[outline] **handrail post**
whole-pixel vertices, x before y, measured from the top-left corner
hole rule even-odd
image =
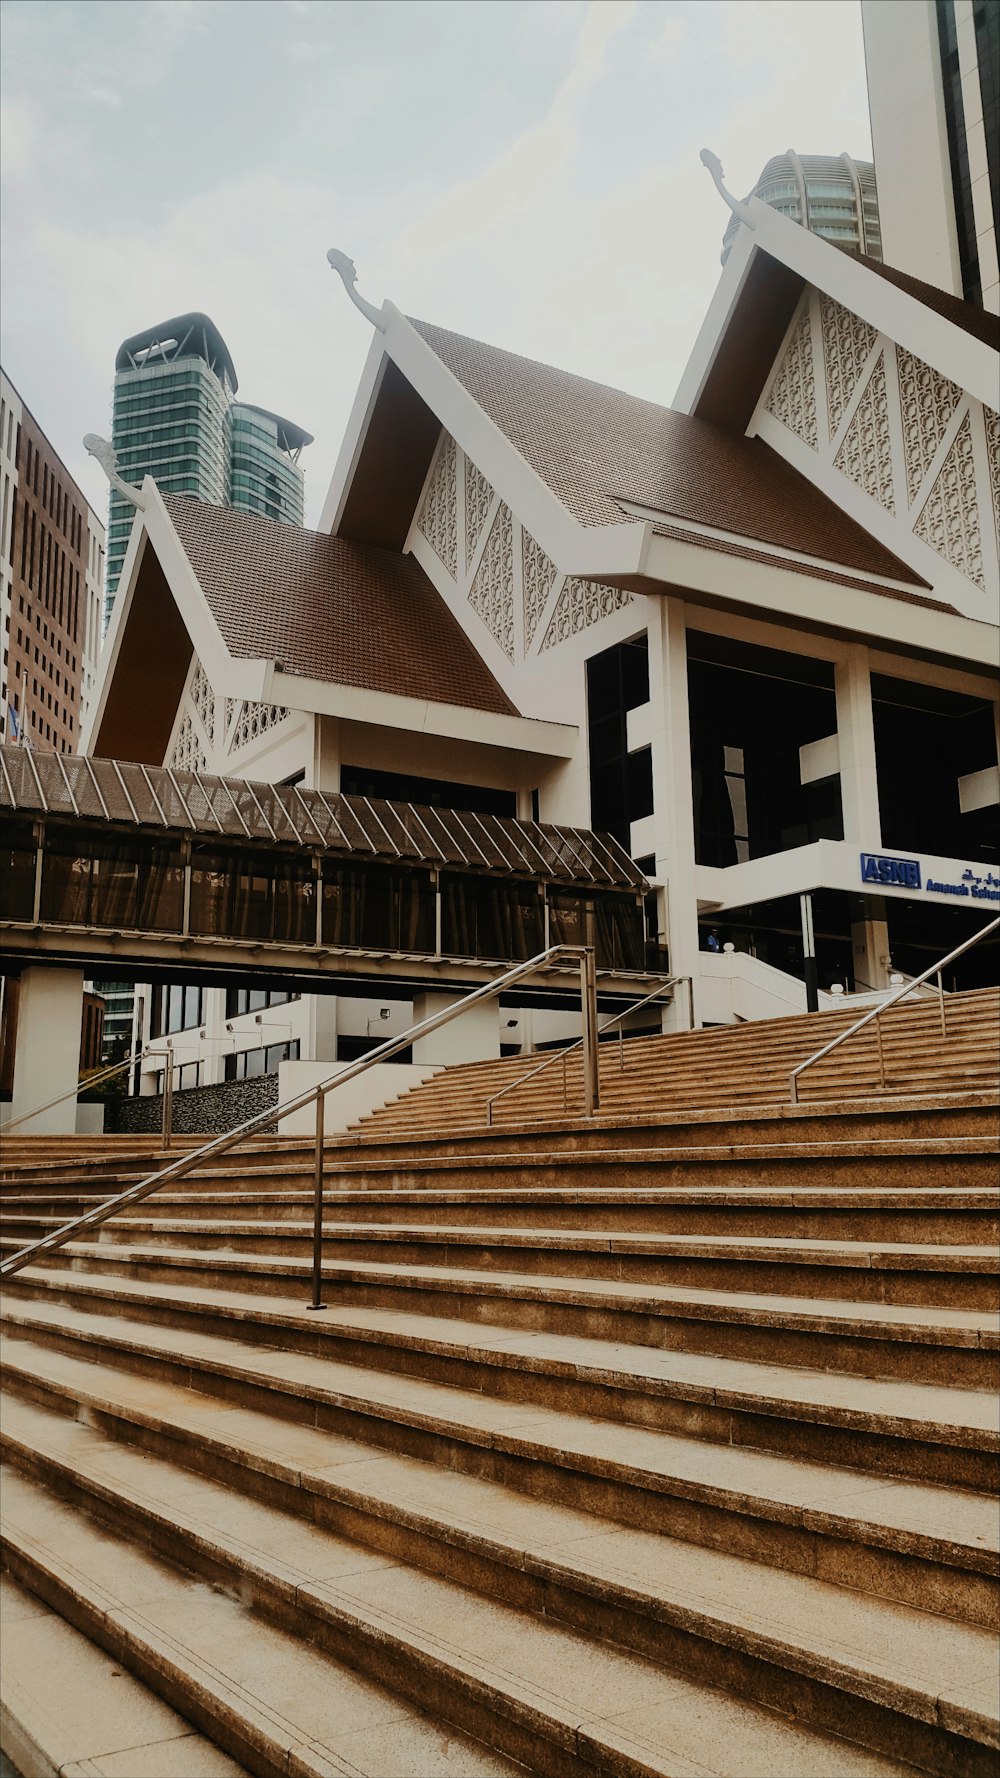
[[[946,1006],[943,985],[943,972],[939,969],[937,973],[937,979],[940,1015],[942,1038],[947,1039]]]
[[[165,1056],[165,1062],[163,1084],[161,1138],[163,1150],[169,1152],[172,1141],[173,1093],[173,1081],[174,1061],[173,1052],[168,1050]]]
[[[312,1271],[312,1299],[308,1306],[311,1311],[323,1310],[326,1306],[322,1300],[323,1209],[323,1169],[325,1093],[321,1089],[316,1096],[314,1162],[314,1215]]]
[[[879,1087],[881,1091],[885,1091],[886,1083],[882,1026],[880,1020],[876,1019],[874,1022],[876,1034],[879,1071]]]
[[[595,952],[589,948],[580,960],[581,1002],[583,1026],[584,1114],[589,1117],[598,1112],[600,1102],[596,971]]]

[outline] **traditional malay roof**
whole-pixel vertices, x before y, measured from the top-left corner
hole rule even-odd
[[[229,652],[234,658],[278,660],[286,673],[403,696],[420,698],[503,715],[516,711],[414,558],[178,496],[164,496],[164,505]]]

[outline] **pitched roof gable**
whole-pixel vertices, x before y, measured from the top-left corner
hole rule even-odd
[[[631,505],[885,578],[927,585],[765,444],[711,423],[415,319],[410,324],[567,510],[585,527],[620,524]]]
[[[286,672],[342,685],[506,715],[517,712],[413,557],[177,496],[164,495],[164,506],[231,656],[279,660]]]

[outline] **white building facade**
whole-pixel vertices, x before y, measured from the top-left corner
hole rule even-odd
[[[87,743],[89,751],[236,777],[501,812],[615,833],[649,880],[650,967],[692,979],[696,1019],[711,1024],[805,1009],[811,929],[820,990],[882,991],[892,968],[917,973],[985,922],[1000,902],[996,840],[1000,438],[992,323],[980,310],[853,259],[752,199],[671,410],[380,309],[370,353],[317,535],[162,496],[148,480],[130,542]],[[345,1061],[411,1022],[413,1004],[370,997],[266,1001],[264,983],[244,1005],[234,988],[161,1004],[145,1031],[172,1029],[188,1085],[270,1069],[278,1060]],[[483,1038],[486,1053],[532,1048],[573,1029],[565,1015],[518,1010]],[[160,635],[155,672],[139,664],[138,637]],[[996,953],[972,953],[988,975]]]
[[[0,620],[2,624],[2,647],[0,651],[0,739],[8,739],[10,633],[11,629],[13,572],[13,535],[17,484],[17,445],[22,409],[19,395],[0,370]]]
[[[1000,52],[1000,15],[995,5],[976,4],[971,0],[861,0],[869,101],[884,258],[891,266],[1000,313],[996,217],[1000,201],[1000,122],[997,87]]]

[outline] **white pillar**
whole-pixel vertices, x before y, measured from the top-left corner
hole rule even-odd
[[[413,1063],[443,1065],[499,1058],[500,1053],[500,1021],[498,1000],[478,1003],[425,1037],[415,1041],[413,1047]],[[454,992],[415,992],[413,1003],[413,1023],[418,1023],[442,1011],[459,997]]]
[[[32,967],[21,973],[11,1118],[16,1119],[64,1093],[73,1092],[70,1098],[20,1125],[18,1134],[74,1134],[77,1108],[75,1090],[78,1083],[83,1011],[84,969]]]
[[[841,790],[845,840],[861,850],[878,852],[882,846],[871,689],[869,651],[863,645],[852,645],[836,666],[835,678]]]
[[[682,600],[671,597],[650,602],[649,642],[652,767],[653,771],[656,877],[665,884],[666,924],[672,974],[693,978],[695,1022],[699,1023],[699,952],[685,606]],[[686,1022],[687,1010],[682,993],[666,1028]]]

